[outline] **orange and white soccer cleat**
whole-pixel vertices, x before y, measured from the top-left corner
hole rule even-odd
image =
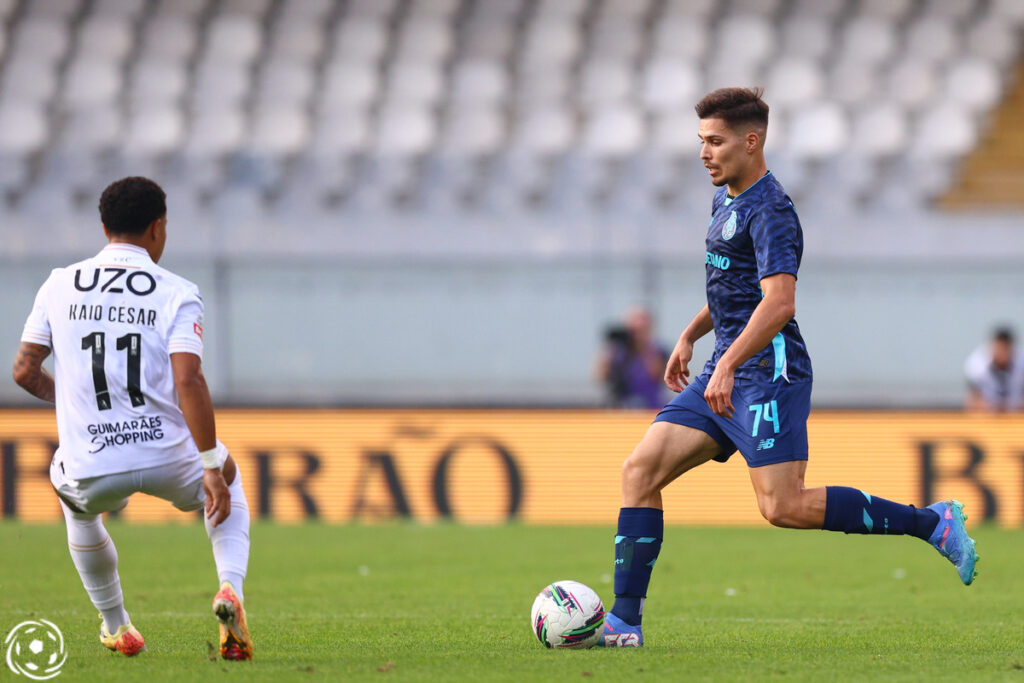
[[[145,641],[137,629],[129,623],[120,627],[114,634],[110,634],[105,625],[101,623],[100,634],[100,642],[107,648],[113,651],[119,652],[126,656],[133,656],[146,649]]]
[[[220,653],[223,658],[229,660],[251,660],[253,653],[253,647],[247,626],[244,608],[240,599],[229,582],[224,582],[215,597],[213,603],[213,610],[219,622],[220,634]]]

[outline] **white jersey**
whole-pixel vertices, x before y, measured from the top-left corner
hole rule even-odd
[[[184,352],[202,356],[203,305],[196,285],[156,265],[142,247],[118,243],[109,245],[92,258],[53,271],[38,292],[21,340],[53,348],[59,450],[56,457],[66,476],[75,480],[163,465],[184,458],[198,458],[198,452],[178,404],[169,354]]]
[[[967,359],[964,368],[969,387],[978,392],[988,404],[1003,410],[1013,411],[1024,409],[1024,352],[1014,352],[1010,367],[1006,370],[995,369],[992,364],[992,349],[989,343],[975,349]]]

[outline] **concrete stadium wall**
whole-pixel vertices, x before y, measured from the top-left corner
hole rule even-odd
[[[603,393],[591,375],[603,330],[633,304],[646,304],[656,313],[659,337],[669,346],[704,301],[704,266],[695,256],[652,259],[448,260],[387,261],[375,260],[248,260],[208,262],[175,258],[170,252],[164,264],[199,284],[207,307],[205,370],[219,402],[241,404],[386,404],[390,403],[599,404]],[[1009,322],[1024,334],[1024,266],[977,261],[944,265],[904,263],[894,257],[890,260],[805,263],[797,290],[797,318],[810,349],[816,377],[814,406],[957,407],[964,396],[963,359],[999,322]],[[22,260],[0,265],[0,315],[5,322],[0,357],[13,358],[34,294],[54,263]],[[30,405],[34,402],[9,381],[0,383],[0,403]],[[695,350],[700,366],[710,353],[710,338]]]

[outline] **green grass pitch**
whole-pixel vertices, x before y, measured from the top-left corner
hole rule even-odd
[[[974,529],[982,562],[975,586],[962,587],[951,564],[917,539],[845,536],[810,530],[670,528],[654,577],[645,620],[646,647],[641,650],[550,651],[541,647],[530,630],[529,611],[535,594],[550,581],[571,578],[593,586],[611,607],[612,527],[559,528],[523,526],[472,527],[448,525],[302,526],[255,525],[246,603],[257,654],[251,663],[211,661],[208,644],[216,644],[216,624],[208,609],[216,584],[208,542],[200,525],[162,527],[109,524],[118,549],[127,606],[149,649],[133,660],[105,651],[96,639],[99,621],[70,562],[62,527],[0,523],[0,635],[25,618],[46,618],[62,627],[70,656],[58,681],[147,681],[233,680],[246,681],[365,680],[381,681],[522,680],[996,680],[1023,681],[1024,530]],[[3,667],[0,678],[19,681]]]

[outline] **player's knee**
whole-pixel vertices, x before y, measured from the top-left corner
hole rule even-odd
[[[654,470],[650,459],[644,457],[638,448],[623,462],[621,475],[623,491],[631,493],[639,497],[644,497],[657,492],[658,488]]]
[[[782,500],[772,497],[758,497],[758,503],[759,509],[763,517],[772,525],[778,527],[787,528],[792,526],[792,515],[788,505]]]

